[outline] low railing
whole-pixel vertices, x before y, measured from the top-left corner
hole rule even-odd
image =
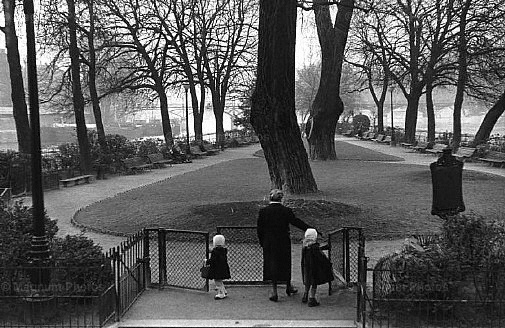
[[[358,264],[359,259],[364,253],[365,239],[361,228],[355,227],[345,227],[343,228],[337,229],[328,233],[328,242],[329,248],[328,255],[333,266],[334,273],[337,279],[336,279],[335,283],[342,283],[346,285],[350,285],[357,284],[360,273],[360,268]]]
[[[361,323],[363,328],[368,327],[420,327],[433,328],[456,327],[505,327],[505,287],[502,268],[481,268],[477,270],[463,267],[451,272],[446,270],[442,271],[432,268],[427,271],[412,270],[407,266],[400,270],[383,267],[367,270],[373,273],[372,289],[367,291],[366,274],[362,277],[358,294],[358,312],[357,321]],[[366,260],[360,264],[366,265]]]

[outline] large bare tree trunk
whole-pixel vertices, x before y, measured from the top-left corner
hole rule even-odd
[[[225,136],[224,135],[223,117],[224,113],[224,102],[220,99],[219,95],[214,95],[214,93],[212,97],[213,99],[213,110],[215,118],[216,124],[216,143],[219,148],[223,149],[224,147]]]
[[[415,143],[415,137],[417,124],[418,110],[421,91],[415,92],[411,91],[409,96],[407,98],[408,103],[407,104],[405,123],[405,141],[408,143]]]
[[[272,186],[289,192],[298,194],[317,191],[317,187],[308,161],[308,157],[302,141],[295,113],[295,51],[296,29],[296,0],[260,0],[259,38],[257,79],[254,93],[252,97],[251,122],[263,148],[269,171]]]
[[[194,98],[192,90],[192,104],[194,120],[195,141],[200,145],[203,145],[203,126],[202,128],[205,105],[205,96],[206,96],[204,83],[200,84],[200,103],[196,97],[196,93]]]
[[[7,53],[7,57],[9,68],[9,73],[11,84],[11,96],[13,107],[13,113],[16,129],[19,153],[30,153],[31,149],[31,132],[25,96],[25,91],[23,82],[23,78],[18,45],[18,40],[16,32],[14,19],[15,13],[15,0],[3,0],[5,22],[5,26],[3,30],[5,34]]]
[[[505,92],[503,92],[499,99],[493,106],[486,114],[476,134],[473,142],[474,146],[482,143],[486,142],[490,135],[496,123],[501,116],[505,111]]]
[[[104,150],[106,146],[105,130],[103,125],[101,110],[96,85],[96,54],[94,46],[95,23],[94,6],[94,0],[88,2],[88,7],[90,19],[90,26],[88,38],[89,56],[89,81],[90,95],[92,103],[94,117],[97,130],[99,144]]]
[[[77,43],[77,29],[75,9],[75,4],[74,0],[67,0],[68,12],[69,34],[69,51],[71,63],[71,74],[72,86],[73,102],[78,142],[79,146],[81,173],[89,173],[91,169],[91,165],[89,145],[85,120],[84,109],[84,99],[81,86],[80,75],[80,68],[79,51]]]
[[[332,160],[336,159],[336,155],[334,143],[336,124],[345,107],[339,95],[341,73],[345,47],[353,10],[354,0],[342,0],[338,6],[338,12],[333,26],[329,9],[328,0],[317,0],[314,4],[318,4],[314,9],[316,23],[319,41],[321,48],[321,74],[319,88],[311,108],[307,128],[311,130],[306,132],[308,137],[309,151],[311,159],[325,160]]]

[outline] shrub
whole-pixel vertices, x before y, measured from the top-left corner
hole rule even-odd
[[[505,296],[505,277],[503,273],[505,269],[505,227],[504,223],[489,222],[477,215],[458,215],[448,219],[444,224],[441,242],[423,248],[418,245],[406,246],[404,250],[398,254],[381,259],[375,268],[391,270],[391,276],[384,277],[394,285],[388,292],[388,297],[401,298],[434,299],[462,299],[503,300]]]
[[[101,293],[105,288],[109,287],[113,280],[111,268],[102,252],[102,247],[94,243],[91,239],[81,235],[68,235],[63,238],[56,237],[53,241],[51,249],[56,268],[66,268],[58,274],[52,277],[54,283],[65,284],[65,292],[74,295],[95,295]]]
[[[33,222],[32,208],[25,206],[22,202],[18,201],[12,206],[6,206],[4,203],[0,208],[0,265],[4,264],[15,265],[25,265],[28,261],[28,252],[30,251]],[[52,220],[45,214],[44,219],[46,231],[46,236],[51,240],[55,235],[58,230],[56,220]]]

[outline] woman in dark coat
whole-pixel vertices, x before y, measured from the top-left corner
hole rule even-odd
[[[257,233],[260,244],[263,249],[263,281],[272,281],[273,293],[269,299],[274,302],[278,302],[277,285],[278,282],[286,283],[286,294],[289,296],[298,292],[291,284],[291,253],[290,224],[304,231],[311,227],[296,217],[292,210],[281,204],[283,196],[283,191],[274,188],[270,193],[270,204],[264,208],[260,209],[257,224]]]

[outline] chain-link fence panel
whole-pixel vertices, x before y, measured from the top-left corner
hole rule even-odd
[[[257,235],[257,228],[254,226],[246,227],[217,227],[217,233],[225,236],[226,240],[226,246],[228,250],[228,262],[230,267],[231,279],[226,283],[247,284],[259,284],[263,283],[263,253]]]
[[[333,284],[342,283],[346,283],[345,272],[345,268],[344,253],[345,249],[344,244],[344,229],[339,229],[334,231],[333,231],[328,234],[328,240],[329,248],[328,255],[332,265],[334,273],[337,279],[333,280]]]
[[[364,252],[364,239],[362,233],[362,228],[346,228],[348,232],[348,253],[349,279],[349,283],[357,283],[359,279],[359,267],[360,247],[363,247]]]
[[[164,235],[166,258],[166,268],[162,268],[161,272],[166,271],[166,285],[191,289],[208,289],[208,280],[204,279],[200,276],[200,269],[208,256],[209,242],[209,232],[204,232],[173,230],[160,230]]]
[[[160,263],[159,240],[159,229],[144,229],[144,251],[145,257],[147,261],[148,275],[150,276],[150,280],[148,277],[148,284],[159,284],[163,282],[160,278]]]

